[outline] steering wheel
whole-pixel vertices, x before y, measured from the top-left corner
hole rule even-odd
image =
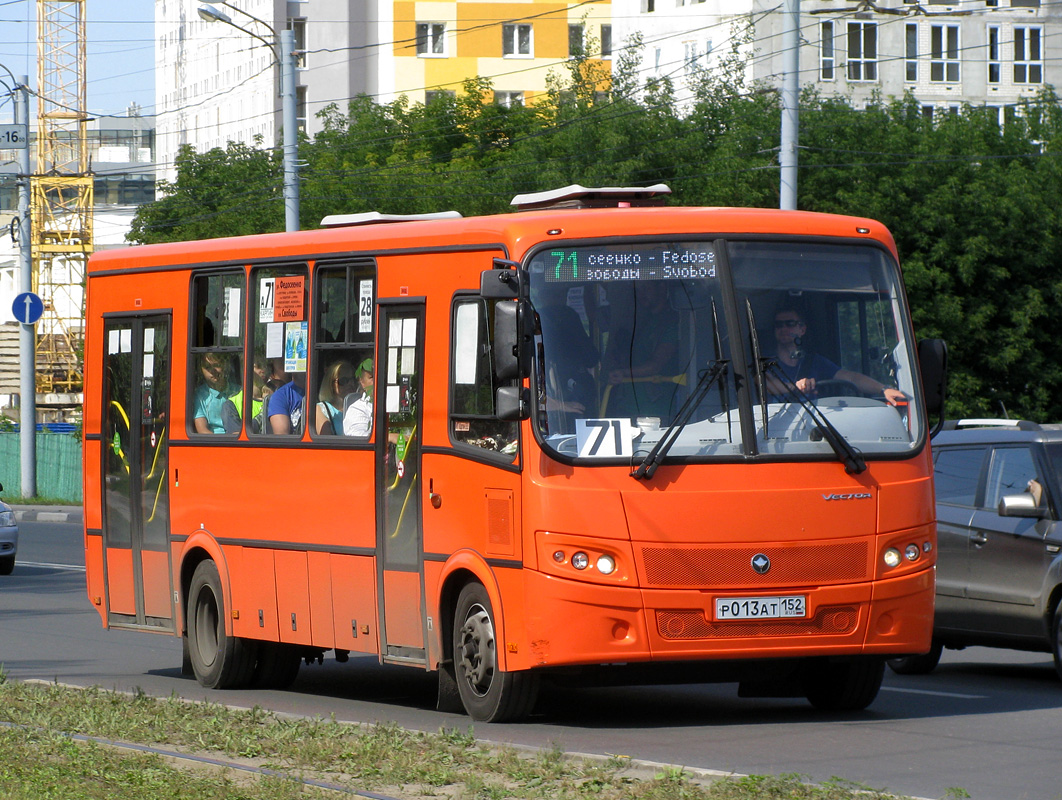
[[[850,381],[842,379],[830,379],[824,380],[816,381],[815,389],[817,396],[847,396],[862,397],[863,393],[855,384]]]

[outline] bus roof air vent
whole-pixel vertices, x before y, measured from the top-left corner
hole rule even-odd
[[[357,214],[339,215],[330,215],[323,218],[320,224],[323,228],[345,227],[387,223],[462,218],[461,212],[449,211],[421,214],[404,215],[384,214],[374,211]]]
[[[529,211],[550,209],[624,207],[639,206],[656,206],[663,205],[667,194],[671,194],[670,188],[664,184],[657,184],[647,187],[609,187],[589,188],[576,184],[554,190],[516,195],[510,203],[519,211]]]

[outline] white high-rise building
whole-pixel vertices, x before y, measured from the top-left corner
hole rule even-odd
[[[1062,84],[1062,64],[1051,55],[1062,29],[1062,4],[1038,0],[848,0],[800,0],[800,86],[812,85],[824,95],[844,95],[859,108],[877,96],[886,99],[912,93],[927,114],[952,111],[964,103],[1004,107],[1036,94],[1043,86]],[[697,65],[714,70],[746,30],[752,29],[751,41],[741,49],[748,58],[746,79],[779,86],[783,67],[782,33],[786,3],[774,0],[612,0],[614,39],[621,48],[639,33],[643,41],[640,72],[642,82],[669,76],[681,103],[690,100],[689,81]]]

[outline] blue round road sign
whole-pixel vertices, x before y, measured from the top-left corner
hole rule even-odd
[[[15,297],[12,307],[13,314],[20,323],[27,324],[32,324],[39,320],[43,313],[44,307],[41,298],[33,292],[23,292]]]

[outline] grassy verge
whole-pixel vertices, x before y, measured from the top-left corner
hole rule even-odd
[[[81,500],[76,501],[67,499],[43,497],[36,497],[26,498],[9,494],[0,494],[0,499],[12,506],[81,506]]]
[[[236,710],[217,705],[65,687],[4,681],[0,672],[0,787],[6,800],[58,798],[65,800],[120,800],[178,798],[185,800],[282,800],[289,798],[333,798],[367,791],[407,800],[442,798],[449,800],[573,800],[591,797],[612,800],[891,800],[895,796],[836,781],[814,786],[796,776],[724,778],[707,782],[676,768],[657,772],[632,769],[628,761],[617,758],[599,761],[568,758],[558,751],[528,753],[477,741],[471,731],[442,730],[436,734],[412,732],[390,725],[358,726],[327,720],[284,717],[260,709]],[[83,738],[91,737],[187,754],[192,760],[151,752],[139,752]],[[208,763],[206,759],[227,762],[231,767]]]

